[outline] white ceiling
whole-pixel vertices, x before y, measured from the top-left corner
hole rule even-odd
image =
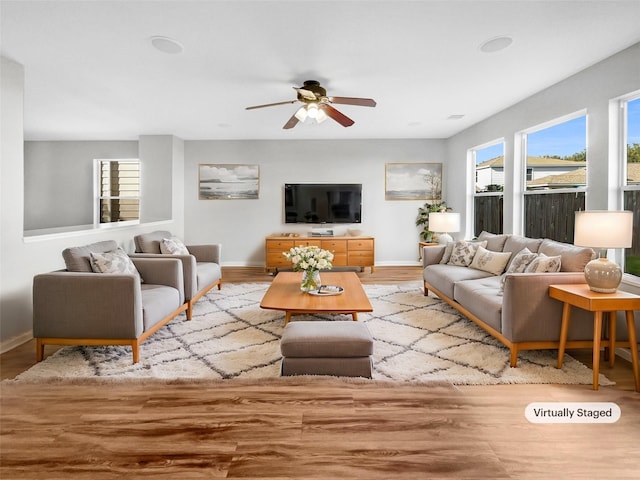
[[[250,1],[243,0],[157,1],[9,1],[1,0],[1,54],[25,66],[25,138],[29,140],[137,139],[139,135],[172,134],[184,139],[297,139],[408,138],[446,138],[567,77],[640,41],[640,1],[426,1],[316,1],[312,0]],[[331,95],[375,98],[378,107],[335,106],[356,122],[347,129],[330,120],[320,125],[307,122],[287,131],[281,128],[298,107],[289,105],[246,111],[246,106],[296,99],[293,87],[308,79],[319,80]],[[183,54],[163,54],[150,45],[150,36],[173,37],[184,46]],[[513,36],[513,45],[497,53],[482,53],[478,48],[485,40],[504,35]],[[465,115],[461,120],[448,119],[453,115]]]

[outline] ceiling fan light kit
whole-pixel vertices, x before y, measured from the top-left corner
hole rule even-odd
[[[308,118],[315,119],[317,123],[321,123],[328,118],[331,118],[345,127],[349,127],[356,122],[340,112],[331,105],[331,103],[361,106],[375,107],[376,103],[373,99],[352,97],[331,97],[326,95],[326,89],[320,85],[319,81],[311,80],[306,80],[302,87],[293,87],[297,94],[297,99],[295,100],[246,107],[247,110],[268,107],[293,103],[302,102],[304,105],[298,109],[282,128],[289,129],[294,127],[299,122],[303,122]]]

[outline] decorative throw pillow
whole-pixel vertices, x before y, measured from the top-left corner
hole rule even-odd
[[[450,259],[448,263],[450,265],[463,266],[468,267],[472,262],[479,247],[485,248],[488,242],[484,241],[480,242],[466,241],[457,241],[453,247]]]
[[[506,273],[523,273],[532,261],[538,257],[538,253],[532,253],[529,249],[525,247],[515,255],[511,263],[507,269]]]
[[[538,273],[559,272],[561,268],[561,255],[549,257],[541,253],[525,268],[525,273]]]
[[[188,255],[189,251],[182,241],[182,240],[176,237],[172,237],[168,238],[164,238],[160,243],[160,247],[161,253],[165,254],[180,255]]]
[[[497,252],[488,250],[481,246],[479,246],[470,266],[471,268],[487,272],[496,275],[502,274],[511,256],[511,252]]]
[[[122,248],[118,247],[116,250],[108,252],[100,253],[90,252],[90,260],[93,271],[97,273],[128,274],[136,274],[142,283],[143,280],[129,256],[126,253]]]
[[[440,264],[446,264],[449,262],[454,245],[454,243],[452,242],[448,242],[445,247],[445,250],[442,258],[440,262]]]

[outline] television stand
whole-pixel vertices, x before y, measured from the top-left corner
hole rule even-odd
[[[267,272],[281,268],[289,268],[293,265],[282,253],[296,246],[317,246],[323,249],[331,251],[334,255],[334,259],[332,263],[333,267],[359,267],[362,272],[366,267],[370,267],[372,273],[374,269],[374,237],[366,236],[306,236],[294,237],[278,235],[272,235],[265,238],[265,268]]]

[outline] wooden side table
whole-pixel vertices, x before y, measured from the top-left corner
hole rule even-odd
[[[613,293],[599,293],[590,290],[587,284],[566,284],[562,285],[549,285],[549,296],[564,303],[558,357],[558,369],[562,367],[572,306],[580,308],[594,313],[593,362],[593,389],[598,391],[598,382],[603,313],[607,312],[609,321],[609,340],[604,343],[609,345],[609,362],[613,367],[615,359],[616,327],[615,315],[616,311],[624,311],[626,317],[635,385],[635,389],[640,392],[640,370],[638,360],[638,351],[633,310],[640,310],[640,296],[620,291]]]

